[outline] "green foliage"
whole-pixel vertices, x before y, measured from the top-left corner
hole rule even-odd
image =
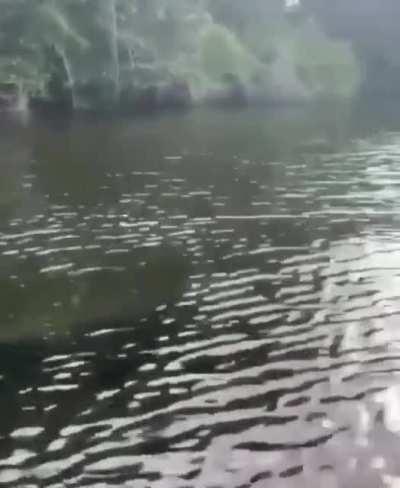
[[[126,88],[141,90],[183,80],[189,84],[192,94],[201,98],[218,85],[223,86],[223,79],[230,75],[244,84],[249,91],[258,90],[262,96],[273,96],[278,86],[283,96],[287,91],[298,96],[311,96],[327,92],[341,96],[350,94],[358,82],[356,63],[348,46],[330,41],[320,32],[307,34],[308,26],[303,23],[294,25],[288,20],[282,0],[254,0],[251,5],[239,0],[0,0],[0,81],[21,81],[28,91],[54,97],[54,86],[60,95],[70,93],[75,107],[114,107]],[[310,51],[313,57],[310,62],[304,61]]]
[[[302,82],[316,94],[325,95],[340,95],[345,97],[351,95],[360,82],[361,74],[354,54],[349,43],[329,39],[320,29],[316,23],[309,22],[294,29],[293,34],[289,39],[288,44],[298,75]]]
[[[400,92],[400,57],[398,47],[400,40],[400,31],[398,27],[398,22],[400,11],[400,2],[393,0],[378,1],[374,0],[353,1],[345,0],[302,0],[303,11],[307,15],[311,15],[319,21],[328,35],[332,38],[341,39],[351,43],[363,67],[364,74],[363,87],[368,92],[397,96]]]
[[[201,48],[202,61],[205,74],[211,79],[215,81],[220,81],[226,73],[233,74],[243,81],[250,81],[260,68],[259,63],[257,60],[236,37],[233,33],[226,28],[222,26],[215,25],[208,29],[204,36]]]

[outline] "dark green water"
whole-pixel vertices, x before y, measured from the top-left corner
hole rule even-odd
[[[0,483],[12,487],[177,487],[381,486],[396,474],[400,417],[399,363],[400,207],[400,111],[332,106],[280,110],[198,111],[133,120],[13,121],[3,116],[0,125]]]

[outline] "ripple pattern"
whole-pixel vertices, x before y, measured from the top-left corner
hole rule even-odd
[[[296,162],[249,160],[233,155],[220,163],[217,155],[186,151],[161,153],[154,167],[143,169],[137,160],[122,168],[111,165],[99,168],[96,183],[99,196],[89,199],[66,191],[62,181],[47,195],[44,162],[38,158],[23,176],[25,211],[3,221],[0,234],[0,267],[3,292],[0,371],[0,485],[10,487],[64,487],[241,488],[321,486],[391,486],[400,474],[397,461],[400,424],[400,331],[398,324],[400,309],[400,246],[398,236],[400,135],[393,133],[371,139],[353,141],[343,149],[323,153],[309,145],[296,148]]]

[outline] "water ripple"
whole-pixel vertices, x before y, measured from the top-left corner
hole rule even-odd
[[[397,383],[400,367],[399,305],[400,247],[397,242],[399,135],[393,132],[382,138],[354,141],[350,150],[320,154],[309,146],[296,154],[298,162],[231,159],[217,164],[217,156],[201,156],[168,146],[154,160],[154,166],[145,169],[120,153],[121,167],[101,164],[91,176],[97,194],[90,198],[68,184],[46,163],[47,149],[41,148],[41,157],[29,174],[31,211],[8,220],[0,232],[0,264],[3,295],[0,370],[0,485],[12,487],[113,486],[195,487],[336,486],[378,486],[399,476],[396,457],[399,444],[400,392]],[[50,176],[54,193],[44,197]]]

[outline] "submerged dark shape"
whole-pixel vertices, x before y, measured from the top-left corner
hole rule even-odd
[[[83,334],[96,332],[99,328],[106,329],[131,328],[142,327],[148,317],[152,315],[160,305],[167,307],[180,299],[185,289],[191,266],[181,249],[165,242],[157,247],[142,248],[118,255],[108,254],[93,255],[83,269],[45,273],[40,272],[41,262],[28,259],[13,272],[26,276],[23,287],[18,280],[2,279],[0,283],[2,287],[3,308],[0,318],[0,344],[14,345],[36,343],[44,341],[49,344],[57,345],[73,337],[79,337]]]
[[[69,396],[71,403],[67,411],[58,408],[49,418],[45,434],[50,440],[57,435],[59,428],[79,413],[85,401],[91,401],[95,394],[105,388],[121,386],[128,375],[135,372],[151,359],[151,352],[157,345],[156,337],[163,328],[167,334],[175,334],[183,324],[179,318],[172,323],[164,323],[165,313],[182,296],[190,270],[189,262],[180,249],[170,243],[164,243],[156,248],[143,249],[129,256],[103,262],[104,268],[92,273],[76,276],[40,277],[40,273],[32,273],[33,283],[26,282],[30,297],[17,285],[8,288],[3,282],[3,296],[11,305],[0,319],[2,326],[0,333],[0,409],[4,415],[0,421],[0,435],[8,434],[15,428],[18,418],[10,407],[18,403],[18,392],[30,385],[38,383],[46,368],[43,362],[46,358],[62,355],[72,356],[83,349],[90,352],[89,376],[80,381],[81,388]],[[134,342],[138,347],[131,351],[123,348],[130,342]],[[8,311],[15,315],[14,324],[7,323]],[[51,306],[54,302],[63,303],[58,312]],[[19,334],[6,333],[12,328],[17,329],[23,327]],[[53,322],[50,328],[41,326],[46,321]],[[0,455],[3,448],[0,441]]]
[[[180,298],[184,290],[189,273],[190,267],[188,259],[178,249],[163,243],[159,248],[141,251],[132,254],[127,261],[125,257],[119,262],[115,260],[110,261],[109,266],[81,280],[77,277],[75,283],[79,290],[79,299],[76,303],[75,310],[76,321],[78,325],[77,329],[85,331],[96,330],[99,324],[103,327],[117,328],[122,327],[135,327],[141,320],[145,320],[160,305],[170,305]]]

